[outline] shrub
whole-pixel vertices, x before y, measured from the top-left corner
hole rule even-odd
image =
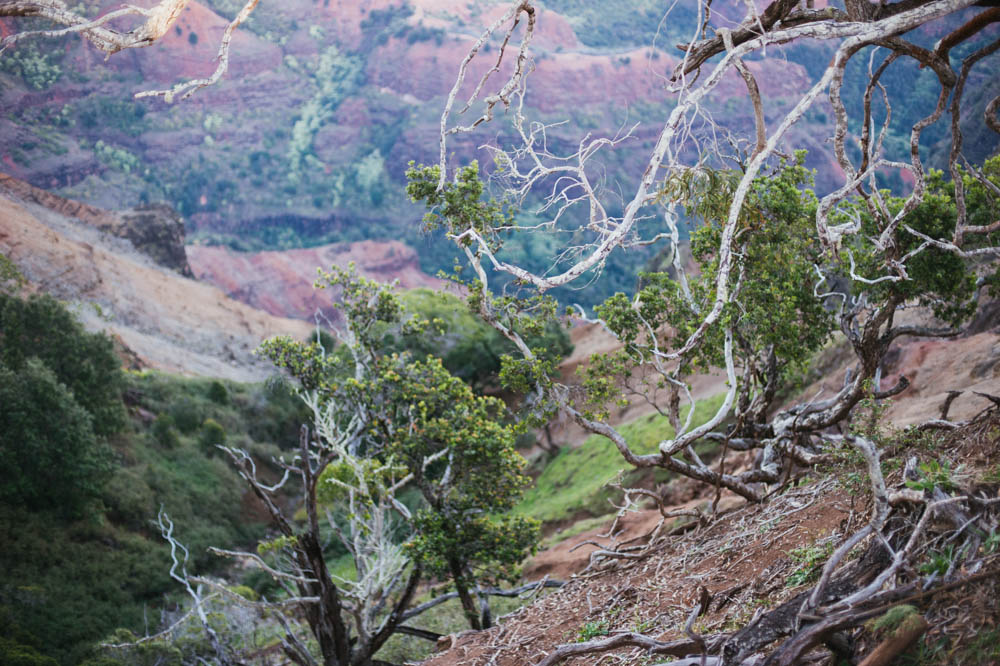
[[[215,447],[224,445],[226,441],[226,431],[218,422],[210,418],[204,421],[199,438],[199,442],[203,449],[209,452],[213,451]]]
[[[178,446],[179,442],[179,438],[173,418],[168,414],[160,414],[154,420],[151,427],[151,433],[155,441],[165,448],[172,449]]]
[[[0,663],[10,666],[57,666],[58,664],[54,659],[42,655],[33,647],[21,644],[11,639],[0,637]]]
[[[124,424],[126,415],[122,401],[123,378],[118,357],[114,353],[113,342],[105,335],[88,333],[64,306],[48,295],[34,296],[24,299],[0,293],[0,361],[12,371],[20,372],[31,357],[35,357],[53,373],[56,381],[62,383],[73,396],[74,400],[91,415],[94,434],[106,435],[119,431]]]
[[[110,451],[94,432],[92,415],[74,399],[74,395],[39,359],[29,359],[18,372],[0,363],[0,448],[0,501],[14,505],[22,504],[33,509],[55,509],[70,517],[79,516],[90,500],[97,497],[111,470]]]
[[[204,419],[202,407],[189,396],[182,396],[175,403],[171,405],[169,413],[178,429],[184,434],[189,435],[195,432],[202,424]]]
[[[220,380],[213,380],[209,387],[208,396],[211,401],[219,405],[227,405],[229,402],[229,392],[225,385]]]
[[[153,492],[143,477],[142,469],[138,467],[118,468],[105,486],[103,500],[106,507],[108,517],[116,523],[134,530],[142,530],[156,511],[156,500]]]
[[[29,42],[6,54],[0,60],[0,69],[16,76],[20,76],[27,85],[36,90],[44,90],[60,79],[62,70],[58,63],[62,56],[62,51],[58,49],[42,50],[35,42]]]

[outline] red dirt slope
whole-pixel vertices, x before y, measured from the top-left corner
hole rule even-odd
[[[398,241],[364,241],[356,243],[331,244],[314,248],[241,254],[223,247],[187,246],[188,260],[196,277],[220,288],[231,297],[274,315],[311,320],[318,308],[330,317],[329,309],[337,294],[313,288],[318,268],[328,269],[334,265],[346,268],[353,261],[361,275],[387,283],[397,279],[402,288],[443,288],[445,282],[420,271],[415,251]]]

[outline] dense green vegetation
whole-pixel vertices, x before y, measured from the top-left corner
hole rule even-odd
[[[423,289],[414,289],[400,295],[400,299],[408,311],[436,325],[422,335],[388,340],[389,349],[400,352],[407,351],[420,360],[432,356],[439,357],[446,369],[479,391],[498,388],[502,356],[514,353],[513,344],[471,311],[468,303],[449,293]],[[546,359],[558,361],[572,353],[572,347],[566,327],[550,321],[543,329],[527,338],[533,347],[546,350]]]
[[[191,380],[153,373],[123,373],[108,337],[86,333],[68,310],[49,296],[0,295],[0,544],[0,662],[15,664],[77,664],[95,643],[120,626],[141,634],[154,629],[177,589],[169,579],[167,549],[149,523],[160,506],[168,507],[200,567],[213,572],[220,563],[204,551],[208,544],[238,546],[260,536],[263,527],[244,498],[244,487],[232,468],[209,445],[223,438],[247,448],[263,461],[280,452],[276,445],[294,442],[303,408],[283,385],[255,386],[208,380]]]
[[[106,438],[123,428],[125,412],[121,399],[122,383],[118,360],[107,337],[87,334],[67,310],[46,294],[23,299],[15,294],[0,293],[0,404],[4,405],[0,420],[0,502],[33,510],[50,509],[66,516],[80,517],[98,495],[112,467]]]
[[[93,643],[121,626],[141,635],[158,627],[161,610],[172,606],[179,591],[167,575],[169,564],[166,547],[151,523],[160,507],[168,509],[192,554],[192,565],[206,572],[218,571],[223,562],[205,552],[209,545],[237,547],[261,537],[264,527],[257,509],[245,500],[245,487],[232,468],[209,444],[219,436],[245,447],[264,463],[281,452],[276,444],[292,444],[302,415],[300,403],[282,386],[242,385],[217,381],[184,379],[156,373],[126,375],[124,382],[132,417],[123,430],[110,438],[110,469],[88,517],[65,519],[57,509],[35,510],[5,502],[0,503],[0,596],[0,611],[7,620],[0,624],[0,635],[37,649],[64,664],[78,664]],[[266,579],[250,579],[251,585],[266,586]],[[226,403],[219,404],[220,386],[226,393]],[[62,480],[56,480],[51,487],[56,492]]]

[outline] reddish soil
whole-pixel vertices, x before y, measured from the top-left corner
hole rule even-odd
[[[936,418],[949,391],[959,390],[964,392],[952,405],[949,416],[952,420],[965,420],[991,405],[989,400],[974,392],[1000,395],[1000,323],[995,322],[992,328],[974,335],[952,339],[900,339],[891,355],[881,384],[883,391],[895,385],[902,374],[910,381],[910,386],[891,400],[884,420],[899,426],[904,426]],[[824,377],[803,391],[801,396],[824,399],[833,395],[841,388],[848,365],[842,362],[828,372]]]
[[[398,241],[365,241],[329,245],[305,249],[251,253],[239,253],[226,248],[192,245],[187,248],[188,260],[196,277],[221,289],[235,299],[274,315],[304,319],[312,321],[317,310],[332,318],[331,305],[336,300],[336,292],[314,289],[318,269],[329,270],[331,266],[347,267],[352,261],[361,275],[387,283],[397,280],[403,289],[422,287],[441,289],[446,283],[419,270],[415,251]]]
[[[599,528],[580,533],[538,553],[525,564],[524,577],[528,580],[537,580],[547,575],[555,579],[566,580],[585,569],[590,562],[592,553],[598,548],[607,548],[636,539],[641,541],[664,521],[664,529],[669,530],[691,521],[690,517],[665,518],[658,510],[643,510],[625,514],[615,525],[612,516]],[[706,497],[689,501],[671,508],[690,511],[710,511],[711,497]],[[743,504],[742,499],[726,492],[720,500],[717,511],[722,512]],[[702,494],[708,495],[710,489],[702,488]],[[615,533],[608,532],[614,525]]]
[[[790,491],[762,506],[741,505],[730,509],[706,527],[658,541],[640,558],[633,561],[613,560],[589,572],[571,577],[564,587],[508,616],[503,624],[485,632],[463,632],[446,641],[452,647],[425,662],[425,666],[476,666],[488,664],[519,666],[536,663],[559,644],[576,641],[587,624],[609,635],[619,632],[638,631],[663,641],[682,636],[685,621],[703,585],[713,597],[709,611],[694,628],[703,634],[713,634],[746,622],[756,607],[776,605],[796,591],[786,587],[786,577],[796,569],[796,563],[788,557],[788,550],[844,533],[851,508],[845,496],[829,481]],[[628,533],[656,524],[659,513],[632,518]],[[621,664],[639,664],[644,654],[620,652]],[[597,664],[597,655],[564,661],[568,665]]]
[[[184,277],[153,262],[126,241],[106,234],[90,225],[108,214],[67,200],[48,208],[18,198],[11,192],[0,192],[0,252],[14,262],[35,289],[45,291],[70,304],[88,329],[106,331],[122,344],[131,366],[149,367],[184,374],[192,374],[259,382],[274,371],[252,352],[266,336],[284,334],[305,338],[312,328],[303,322],[272,316],[231,299],[214,287]]]

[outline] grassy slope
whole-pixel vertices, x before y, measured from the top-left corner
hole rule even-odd
[[[133,416],[125,431],[112,438],[117,465],[98,505],[86,519],[71,521],[18,507],[0,505],[0,636],[12,636],[67,665],[81,662],[92,644],[122,626],[142,635],[148,625],[152,631],[160,622],[160,611],[180,589],[168,576],[169,555],[152,522],[161,506],[176,523],[176,534],[191,550],[190,570],[204,573],[219,569],[221,561],[205,552],[208,545],[237,546],[261,537],[265,525],[245,508],[243,483],[217,450],[206,444],[204,424],[208,418],[222,425],[228,443],[246,447],[263,460],[279,452],[276,443],[294,443],[300,408],[296,399],[264,386],[223,383],[224,394],[215,388],[216,401],[211,400],[213,382],[149,373],[128,377],[126,394]],[[157,434],[153,416],[173,425]]]
[[[599,435],[591,435],[580,447],[563,449],[543,470],[534,487],[528,491],[516,511],[547,523],[552,523],[579,518],[585,514],[600,516],[612,512],[613,508],[606,500],[611,496],[604,488],[605,484],[614,479],[618,472],[627,466],[614,444]],[[634,451],[643,454],[654,452],[659,441],[672,436],[673,430],[665,418],[657,414],[650,414],[618,428]],[[721,394],[697,403],[693,421],[695,425],[705,422],[715,413],[725,396]],[[637,478],[637,473],[633,472],[625,477],[631,479]],[[656,481],[663,481],[668,478],[665,474]]]

